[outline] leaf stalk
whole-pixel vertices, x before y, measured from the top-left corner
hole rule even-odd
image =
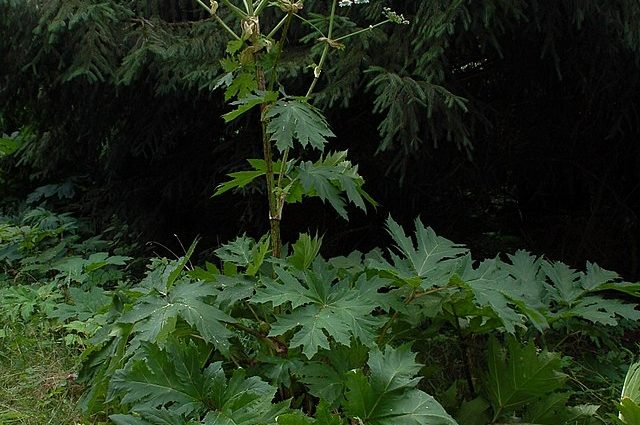
[[[314,78],[310,86],[307,91],[305,97],[309,98],[313,92],[316,86],[322,72],[322,69],[330,48],[330,43],[327,42],[324,47],[320,60],[318,64],[314,69]],[[328,31],[327,38],[330,42],[333,33],[335,18],[337,4],[337,0],[333,0],[332,4]]]
[[[239,330],[251,335],[255,337],[266,344],[271,348],[278,354],[282,354],[287,352],[287,347],[281,342],[267,336],[254,329],[250,328],[238,323],[229,323],[229,325]]]
[[[217,22],[236,40],[240,40],[242,38],[234,32],[217,14],[215,14],[213,15]]]
[[[244,12],[244,11],[236,6],[229,0],[221,0],[223,4],[227,6],[236,16],[243,20],[247,18],[248,14]]]
[[[392,22],[388,19],[375,24],[370,26],[348,34],[337,38],[333,39],[334,42],[339,42],[360,34],[362,33],[371,31],[376,28],[387,23]]]

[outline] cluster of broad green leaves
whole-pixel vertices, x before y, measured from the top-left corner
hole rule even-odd
[[[365,200],[372,205],[377,204],[363,189],[364,180],[358,173],[358,167],[346,159],[347,151],[331,152],[317,161],[289,161],[283,166],[279,161],[273,165],[277,175],[284,169],[284,185],[282,191],[285,201],[289,203],[301,202],[305,197],[318,197],[324,202],[328,202],[340,216],[346,219],[347,215],[346,205],[348,201],[362,210],[366,210]],[[230,174],[231,180],[220,185],[214,194],[219,195],[232,189],[245,187],[256,179],[266,174],[266,168],[264,160],[253,159],[248,161],[253,170],[235,172]]]
[[[87,388],[79,404],[87,414],[108,415],[115,424],[331,424],[433,425],[442,424],[483,425],[494,423],[576,424],[615,423],[613,401],[584,403],[574,400],[575,389],[570,385],[571,364],[543,341],[558,341],[578,333],[603,345],[608,330],[638,328],[638,285],[623,281],[615,274],[590,264],[583,273],[524,252],[480,262],[473,261],[467,249],[436,234],[417,220],[415,234],[410,235],[391,218],[386,222],[394,246],[388,250],[324,259],[319,254],[322,239],[303,234],[282,259],[269,256],[269,239],[238,238],[216,250],[216,260],[197,268],[190,264],[195,244],[179,260],[152,259],[145,277],[137,283],[108,288],[75,281],[62,299],[57,299],[49,317],[61,323],[70,334],[83,335],[84,361],[77,380]],[[434,361],[449,369],[457,363],[471,375],[471,384],[452,371],[445,386],[428,380]],[[443,340],[452,346],[448,356],[438,357],[423,348]],[[476,345],[465,356],[456,346],[470,342]],[[619,409],[632,409],[628,396]]]
[[[87,339],[92,336],[106,323],[106,312],[111,301],[109,289],[122,283],[127,278],[123,268],[131,258],[124,255],[113,255],[109,252],[113,246],[100,236],[88,236],[83,222],[72,217],[69,213],[57,214],[41,206],[29,209],[16,216],[0,216],[0,301],[2,308],[0,319],[12,322],[40,320],[49,320],[57,322],[64,333],[65,344],[83,346]],[[30,196],[51,190],[45,186]]]
[[[0,271],[7,276],[15,278],[27,273],[33,281],[43,277],[53,277],[67,284],[72,283],[90,286],[100,286],[109,281],[116,281],[124,276],[117,266],[122,266],[131,258],[120,255],[110,255],[107,251],[110,244],[98,236],[87,238],[82,237],[84,223],[77,220],[68,213],[56,214],[43,207],[28,209],[17,217],[0,217]],[[48,188],[44,187],[29,196],[34,197]]]
[[[0,295],[4,308],[1,320],[48,320],[64,333],[65,342],[85,349],[78,381],[86,387],[79,405],[87,415],[108,415],[115,424],[238,424],[335,425],[351,423],[428,425],[443,424],[479,425],[522,422],[540,424],[632,423],[637,411],[637,367],[630,370],[619,405],[612,400],[577,399],[571,380],[575,366],[555,350],[566,339],[579,334],[595,343],[612,347],[617,329],[637,330],[639,285],[623,281],[618,275],[589,263],[583,272],[524,252],[479,262],[472,259],[467,248],[439,236],[416,219],[413,236],[391,218],[386,223],[393,245],[386,253],[378,250],[327,259],[319,255],[322,239],[304,234],[278,259],[271,257],[269,237],[257,241],[244,235],[214,251],[217,259],[195,268],[191,263],[195,242],[181,259],[152,259],[143,280],[124,279],[120,267],[130,259],[99,250],[107,247],[97,238],[82,239],[76,228],[81,224],[70,216],[35,207],[18,217],[4,218],[0,228],[3,268]],[[452,371],[445,382],[433,381],[434,362],[444,368],[463,367],[471,381]],[[452,347],[446,356],[437,356],[426,349],[445,340]]]
[[[352,164],[347,158],[347,150],[328,153],[315,161],[290,160],[285,163],[273,162],[273,172],[283,184],[278,189],[278,197],[289,203],[301,202],[304,197],[317,197],[330,204],[341,217],[347,219],[346,200],[361,209],[366,210],[365,200],[372,205],[377,204],[363,189],[364,179],[359,175],[357,166]],[[225,115],[225,120],[235,119],[241,114],[259,105],[274,102],[268,108],[264,118],[269,121],[266,130],[271,140],[280,152],[286,152],[297,145],[302,148],[310,147],[323,151],[329,137],[334,136],[322,114],[304,99],[285,98],[276,101],[278,94],[273,91],[261,95],[251,94],[233,103],[238,105],[237,109]],[[249,159],[251,170],[229,173],[230,180],[218,186],[215,195],[220,195],[232,189],[243,188],[269,172],[264,159]]]

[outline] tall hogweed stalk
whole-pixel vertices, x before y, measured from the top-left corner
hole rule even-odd
[[[383,9],[384,20],[347,34],[336,34],[336,19],[340,10],[355,5],[368,3],[368,0],[334,0],[330,2],[327,16],[320,20],[311,20],[304,17],[304,2],[291,0],[243,0],[241,5],[236,5],[229,0],[213,1],[209,5],[197,0],[230,36],[226,51],[228,55],[222,62],[225,73],[215,87],[225,87],[225,98],[236,108],[223,116],[228,123],[258,107],[260,113],[263,159],[250,159],[251,170],[231,173],[232,180],[220,185],[214,194],[219,195],[231,189],[244,187],[257,177],[265,176],[269,211],[271,249],[274,257],[279,258],[281,254],[280,228],[285,204],[301,201],[303,197],[319,197],[323,202],[328,201],[342,217],[347,218],[345,199],[364,210],[366,202],[375,205],[374,201],[362,188],[364,181],[356,167],[347,160],[347,151],[323,154],[316,162],[298,160],[291,152],[297,148],[313,148],[323,153],[328,139],[335,136],[322,113],[312,103],[314,92],[322,77],[325,64],[331,50],[344,49],[348,39],[388,23],[409,24],[405,18],[388,8]],[[310,66],[314,72],[304,95],[291,95],[281,84],[279,69],[292,21],[298,21],[318,36],[316,42],[324,44],[318,61]],[[271,28],[264,28],[262,17],[268,8],[275,8],[282,15]],[[221,18],[220,13],[225,9],[235,22],[231,24]]]

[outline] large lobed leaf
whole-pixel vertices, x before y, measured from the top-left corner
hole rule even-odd
[[[293,253],[289,257],[287,261],[297,268],[303,270],[308,268],[313,262],[319,253],[322,243],[322,238],[317,236],[312,237],[308,234],[302,233],[292,247]]]
[[[454,272],[458,263],[458,259],[469,250],[444,238],[436,235],[432,228],[426,228],[419,218],[415,220],[416,233],[415,233],[416,245],[411,237],[406,235],[402,227],[390,217],[387,220],[387,230],[393,239],[396,248],[400,256],[392,254],[393,264],[383,261],[370,262],[370,267],[388,273],[400,280],[413,286],[421,286],[424,290],[434,286],[446,285]]]
[[[135,405],[135,410],[147,419],[151,417],[166,417],[167,421],[150,423],[173,423],[168,420],[181,415],[194,417],[206,415],[204,423],[212,425],[246,425],[274,423],[277,415],[287,410],[287,403],[272,404],[276,389],[257,377],[246,377],[242,369],[236,370],[228,381],[220,362],[213,363],[203,369],[201,365],[203,361],[202,353],[195,344],[172,341],[163,350],[155,345],[146,342],[142,344],[143,358],[135,361],[127,368],[119,371],[114,375],[110,389],[111,393],[122,397],[121,403]],[[137,423],[135,417],[115,416],[122,423]],[[168,414],[164,415],[158,409],[167,409]]]
[[[627,303],[618,299],[606,298],[600,296],[599,292],[604,290],[621,292],[625,294],[638,297],[636,285],[624,282],[620,282],[617,274],[602,269],[596,265],[588,263],[586,273],[576,271],[562,263],[542,261],[541,268],[551,284],[545,283],[548,294],[548,300],[557,306],[553,311],[552,320],[566,319],[572,317],[584,319],[594,323],[613,326],[617,325],[620,317],[634,321],[640,320],[640,311],[636,309],[636,304]]]
[[[548,395],[527,406],[523,418],[525,422],[538,425],[572,425],[588,423],[593,423],[588,419],[596,415],[599,405],[589,405],[567,406],[571,393],[561,393],[555,392]]]
[[[453,315],[473,319],[472,326],[477,332],[490,330],[502,326],[507,332],[514,334],[517,328],[527,328],[527,318],[540,333],[556,321],[575,317],[598,324],[616,326],[621,318],[633,321],[640,320],[640,313],[636,303],[600,296],[602,291],[615,291],[634,297],[640,297],[640,285],[621,281],[617,274],[602,269],[596,265],[588,263],[585,272],[579,272],[560,262],[549,262],[523,251],[508,256],[508,262],[495,258],[476,263],[465,248],[439,236],[416,219],[414,237],[409,236],[399,224],[389,217],[387,227],[396,247],[396,252],[390,252],[390,261],[381,257],[369,259],[367,266],[385,277],[390,277],[400,286],[408,286],[414,291],[431,291],[446,287],[450,290],[440,294],[455,293],[461,289],[465,291],[452,299]]]
[[[395,349],[387,346],[384,352],[377,350],[371,351],[368,363],[370,374],[369,378],[360,370],[354,370],[348,373],[345,412],[349,417],[365,425],[458,425],[455,421],[433,397],[415,388],[420,378],[415,377],[421,366],[415,362],[415,355],[405,346]]]
[[[496,339],[492,337],[489,341],[488,352],[488,374],[485,380],[490,401],[497,419],[502,413],[511,411],[530,404],[542,397],[562,387],[566,376],[561,373],[561,360],[560,355],[546,351],[538,352],[533,343],[522,345],[513,338],[509,339],[506,354],[502,349]]]
[[[266,117],[269,121],[267,131],[270,135],[276,146],[281,152],[285,150],[293,147],[295,138],[303,148],[309,145],[322,151],[327,142],[326,138],[336,136],[329,128],[326,120],[318,110],[304,100],[288,98],[279,100],[272,105],[268,110]]]
[[[331,152],[316,162],[306,161],[298,165],[292,174],[293,178],[299,182],[300,187],[294,188],[302,191],[302,195],[319,197],[323,202],[328,201],[341,217],[348,219],[347,213],[345,208],[346,204],[343,194],[346,194],[347,200],[362,210],[366,210],[365,200],[374,206],[378,204],[363,190],[364,180],[358,173],[358,167],[353,165],[347,158],[347,151]]]
[[[219,308],[204,301],[206,298],[215,296],[218,292],[215,286],[203,283],[183,282],[175,286],[166,294],[161,294],[153,290],[138,300],[131,310],[122,316],[121,322],[134,324],[135,341],[129,349],[134,349],[140,341],[163,343],[175,329],[178,318],[182,318],[192,326],[196,328],[205,341],[210,342],[223,353],[227,353],[230,346],[229,338],[233,334],[226,328],[225,323],[232,323],[236,320],[222,312]]]
[[[161,350],[157,345],[145,342],[140,345],[143,359],[135,360],[128,368],[117,371],[111,381],[110,392],[112,396],[121,395],[123,404],[133,404],[139,408],[149,408],[166,407],[178,414],[189,414],[202,411],[212,405],[212,393],[217,381],[224,380],[224,373],[219,362],[212,364],[205,369],[201,370],[201,354],[195,344],[186,344],[172,341],[166,345],[165,350]]]
[[[344,346],[350,346],[352,338],[370,346],[374,344],[375,332],[382,324],[383,320],[372,315],[373,310],[381,306],[380,294],[376,292],[384,282],[378,278],[367,279],[363,274],[352,286],[348,280],[336,281],[336,273],[320,260],[314,263],[313,269],[306,272],[275,267],[277,279],[263,278],[265,286],[257,291],[252,301],[260,303],[270,302],[276,307],[286,304],[291,306],[290,311],[279,315],[270,332],[269,336],[279,336],[291,331],[295,331],[290,342],[290,347],[302,346],[303,352],[308,358],[312,358],[320,348],[329,349],[329,337]]]
[[[257,106],[275,101],[278,97],[278,93],[269,91],[259,91],[257,92],[248,94],[238,100],[230,103],[231,105],[236,106],[236,109],[223,115],[224,122],[230,122]]]
[[[216,255],[224,262],[229,262],[246,269],[246,275],[251,277],[255,275],[261,267],[270,248],[270,240],[268,235],[264,236],[257,242],[253,239],[243,235],[215,250]]]
[[[314,361],[310,361],[305,363],[301,370],[297,371],[300,380],[307,385],[308,390],[311,394],[332,405],[342,399],[348,374],[351,370],[363,368],[366,363],[369,350],[365,346],[358,344],[353,344],[349,347],[341,346],[336,344],[329,350],[321,351]]]
[[[251,167],[251,170],[239,171],[228,174],[231,180],[221,183],[217,186],[213,196],[218,196],[232,189],[240,189],[245,187],[251,183],[257,178],[265,175],[267,167],[265,161],[262,159],[248,159],[247,161]],[[273,163],[273,171],[277,176],[281,171],[283,169],[281,160]],[[291,163],[289,161],[284,168],[286,173]]]
[[[516,327],[524,327],[524,316],[516,309],[517,302],[513,302],[510,298],[508,289],[513,285],[513,282],[507,278],[507,273],[498,267],[498,261],[494,259],[482,261],[478,266],[474,268],[472,262],[471,257],[467,255],[461,263],[461,266],[457,273],[462,282],[461,286],[467,288],[472,292],[475,305],[479,308],[489,308],[501,322],[507,332],[514,334]],[[490,315],[486,310],[479,313],[485,316]],[[546,323],[543,315],[539,320]]]

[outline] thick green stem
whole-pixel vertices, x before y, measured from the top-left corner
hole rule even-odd
[[[272,146],[270,138],[267,130],[268,123],[265,117],[266,109],[268,105],[262,103],[261,108],[263,144],[263,151],[266,167],[266,176],[268,196],[272,254],[275,258],[280,258],[282,241],[281,243],[280,227],[284,198],[276,192],[276,188],[280,188],[286,160],[286,153],[284,158],[277,186],[275,182],[273,165]],[[288,13],[284,23],[284,28],[277,46],[277,56],[273,66],[270,80],[267,87],[264,75],[264,70],[258,67],[258,88],[261,90],[272,90],[277,80],[277,67],[289,27],[292,14]]]
[[[277,67],[280,59],[292,18],[293,13],[289,12],[283,20],[270,33],[274,33],[284,20],[284,26],[279,40],[277,44],[276,59],[275,59],[268,87],[268,91],[273,89],[277,81]],[[281,220],[285,201],[285,195],[280,193],[282,188],[282,183],[288,156],[289,148],[285,149],[281,163],[281,167],[276,186],[278,190],[278,194],[275,195],[277,213],[277,217]]]
[[[263,155],[265,163],[265,173],[268,204],[269,212],[270,236],[272,255],[278,259],[281,255],[280,216],[278,206],[278,202],[276,198],[274,172],[274,166],[271,140],[267,130],[268,125],[268,121],[266,117],[269,104],[265,102],[260,105]],[[254,58],[256,66],[256,73],[257,87],[259,91],[264,92],[267,88],[264,70],[260,62],[260,54],[258,53]],[[256,17],[256,27],[251,37],[251,41],[254,46],[258,46],[261,35],[260,32],[259,22]],[[229,0],[223,0],[226,5]],[[251,0],[251,6],[253,9],[253,3]]]
[[[263,155],[266,167],[266,180],[269,215],[272,255],[278,259],[281,255],[280,217],[278,209],[278,203],[276,198],[275,187],[273,163],[272,146],[270,137],[267,131],[268,122],[266,116],[268,105],[264,103],[260,105],[261,113]],[[258,85],[258,89],[264,91],[266,87],[264,72],[259,66],[257,70]]]

